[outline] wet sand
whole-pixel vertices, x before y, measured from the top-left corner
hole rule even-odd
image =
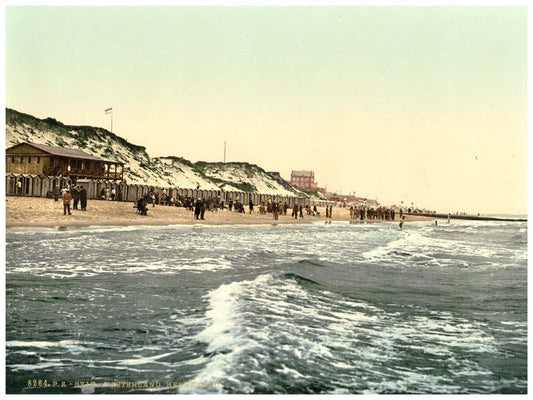
[[[320,216],[308,216],[304,209],[304,218],[293,218],[289,209],[286,216],[280,215],[278,220],[274,220],[272,214],[261,215],[256,206],[253,213],[249,214],[247,205],[245,214],[226,210],[215,212],[205,211],[205,220],[196,220],[192,211],[181,207],[157,205],[153,207],[148,204],[148,215],[144,216],[137,214],[133,202],[125,202],[94,200],[88,200],[87,211],[73,210],[71,206],[72,215],[63,215],[63,205],[61,200],[55,203],[54,199],[22,197],[6,197],[6,228],[21,227],[71,227],[104,226],[157,225],[192,224],[221,225],[250,224],[307,224],[327,221],[350,221],[349,208],[333,207],[333,216],[330,220],[325,218],[325,207],[319,207]],[[406,222],[426,220],[431,221],[435,218],[412,216],[406,216]],[[398,214],[395,221],[367,221],[378,223],[400,223]]]

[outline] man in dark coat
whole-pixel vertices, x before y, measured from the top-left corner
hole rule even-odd
[[[82,211],[86,211],[87,205],[87,193],[85,188],[83,187],[82,186],[79,192],[79,197],[81,205],[81,209]]]
[[[79,194],[78,188],[75,185],[72,189],[71,193],[73,201],[73,208],[74,210],[78,210]]]
[[[206,208],[206,202],[202,199],[200,211],[200,219],[202,220],[206,219],[204,217],[207,206]]]
[[[199,198],[196,203],[195,208],[194,214],[196,219],[198,220],[201,212],[202,206],[202,202],[200,198]]]

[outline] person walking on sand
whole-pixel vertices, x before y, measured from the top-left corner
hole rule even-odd
[[[298,217],[298,206],[296,203],[293,207],[293,213],[292,213],[295,219],[299,218]]]
[[[299,210],[299,214],[300,218],[301,218],[305,217],[303,215],[303,205],[300,205]]]
[[[63,198],[64,211],[64,215],[67,215],[67,211],[69,216],[70,215],[71,215],[70,207],[70,203],[72,199],[72,197],[69,190],[67,189],[63,195],[62,200]]]
[[[249,203],[249,213],[252,214],[254,210],[254,207],[253,202],[250,198]]]

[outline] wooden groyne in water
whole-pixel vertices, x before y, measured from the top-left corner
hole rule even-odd
[[[488,221],[514,222],[527,222],[527,217],[526,219],[518,218],[492,217],[479,216],[467,215],[454,215],[450,215],[450,219],[463,220]],[[448,219],[448,214],[442,214],[420,213],[406,213],[406,215],[414,215],[435,218],[444,219]]]

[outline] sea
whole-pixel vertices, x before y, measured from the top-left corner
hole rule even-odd
[[[6,235],[6,389],[8,394],[94,393],[295,394],[527,394],[527,222],[451,221],[450,225],[443,221],[407,222],[401,230],[396,223],[317,222],[309,225],[206,226],[198,225],[48,229],[8,229]]]

